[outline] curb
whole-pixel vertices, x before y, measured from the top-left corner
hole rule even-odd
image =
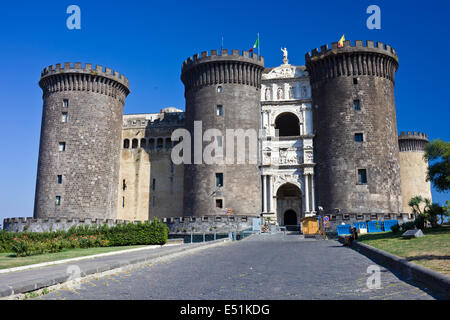
[[[0,274],[3,274],[12,272],[28,270],[29,269],[40,268],[48,266],[62,264],[72,262],[85,260],[108,256],[117,255],[127,253],[154,249],[176,245],[180,244],[174,241],[170,241],[164,245],[154,245],[138,248],[121,250],[98,254],[83,256],[72,258],[60,260],[45,262],[37,264],[28,265],[16,267],[5,269],[0,269]]]
[[[224,244],[230,241],[229,239],[218,239],[220,240],[211,241],[204,243],[199,243],[187,246],[181,246],[172,251],[159,253],[152,250],[153,255],[132,258],[128,260],[120,262],[113,262],[85,269],[81,273],[79,279],[73,279],[71,275],[64,272],[55,272],[51,278],[38,278],[27,281],[14,283],[13,285],[4,285],[0,284],[0,299],[4,299],[16,295],[34,291],[53,286],[59,286],[65,283],[72,282],[78,282],[87,277],[103,276],[106,273],[110,274],[111,273],[132,269],[141,265],[167,260],[183,254],[190,253],[216,246]]]
[[[402,258],[387,252],[359,242],[357,241],[353,241],[351,248],[367,256],[376,262],[382,265],[390,268],[408,280],[412,280],[424,284],[428,287],[440,293],[443,293],[445,297],[450,298],[450,278],[445,275],[438,272],[413,263],[404,258]],[[344,242],[339,238],[340,243]]]

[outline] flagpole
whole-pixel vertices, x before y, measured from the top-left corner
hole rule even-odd
[[[258,39],[258,57],[260,57],[260,45],[259,32],[258,33],[257,37]]]

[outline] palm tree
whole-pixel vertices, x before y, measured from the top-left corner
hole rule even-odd
[[[408,204],[412,209],[412,210],[415,215],[418,215],[422,214],[422,210],[420,208],[420,204],[424,201],[423,197],[419,195],[412,198],[410,200]],[[426,199],[426,200],[430,201],[427,199]]]

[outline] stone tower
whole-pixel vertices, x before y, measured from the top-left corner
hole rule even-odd
[[[65,63],[63,69],[60,64],[43,69],[39,84],[43,91],[43,110],[34,213],[35,218],[61,217],[80,218],[116,218],[117,212],[118,183],[121,143],[123,106],[129,91],[129,81],[117,72],[98,65],[93,69],[91,64],[85,64],[84,69],[81,63]]]
[[[323,207],[325,213],[335,212],[348,213],[400,213],[402,208],[398,141],[394,94],[394,77],[399,64],[395,50],[388,45],[377,42],[376,47],[373,41],[369,41],[365,44],[358,39],[353,46],[349,41],[345,41],[343,47],[338,47],[338,43],[333,43],[330,50],[327,45],[321,47],[320,52],[316,49],[306,55],[306,63],[311,79],[315,135],[315,148],[317,205]]]
[[[264,66],[264,59],[255,54],[251,55],[245,50],[241,55],[239,50],[233,50],[230,55],[227,50],[222,50],[220,54],[216,50],[212,50],[209,55],[205,52],[188,59],[183,63],[181,79],[185,86],[186,110],[185,128],[191,133],[192,141],[192,164],[185,164],[183,213],[187,216],[195,216],[219,214],[224,214],[226,208],[231,209],[234,215],[251,215],[255,216],[261,214],[261,180],[258,165],[258,134],[260,127],[260,95],[261,77]],[[228,157],[233,160],[220,163],[220,155],[218,162],[209,165],[203,161],[195,163],[194,155],[196,142],[202,139],[200,135],[194,136],[194,121],[201,121],[201,134],[210,129],[216,129],[221,132],[212,133],[214,137],[221,133],[223,138],[215,138],[198,145],[203,146],[202,150],[213,142],[222,149],[223,158]],[[237,151],[242,138],[247,141],[245,145],[245,161],[238,161],[237,155],[242,156],[242,152]],[[226,129],[244,130],[237,134],[237,138],[226,139]],[[233,149],[227,145],[235,140],[234,157],[230,156]],[[244,139],[248,133],[250,139]]]
[[[426,180],[428,168],[428,162],[423,158],[428,141],[427,135],[419,132],[406,132],[408,133],[401,132],[398,141],[399,147],[401,183],[403,211],[405,213],[411,213],[412,211],[408,204],[411,198],[417,196],[421,196],[424,198],[432,199],[431,188],[430,182]]]

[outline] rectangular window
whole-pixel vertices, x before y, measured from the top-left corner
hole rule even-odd
[[[223,173],[216,173],[216,187],[222,187],[223,185]]]
[[[155,197],[152,197],[151,199],[151,203],[152,207],[155,207]]]
[[[58,184],[62,184],[62,175],[58,175],[57,178],[57,182]]]
[[[223,208],[223,199],[217,199],[215,200],[216,204],[216,208]]]
[[[68,118],[68,114],[67,112],[63,112],[62,114],[61,121],[64,123],[66,123]]]
[[[363,133],[355,133],[355,134],[354,138],[355,142],[362,142],[364,141],[363,137]]]
[[[222,116],[223,114],[223,106],[221,105],[217,105],[217,116]]]
[[[56,196],[56,200],[55,203],[58,207],[61,203],[61,196]]]
[[[358,183],[361,184],[367,184],[367,173],[366,169],[358,169]]]
[[[354,110],[361,110],[360,101],[361,100],[354,100]]]
[[[125,206],[125,198],[123,195],[122,200],[122,208],[126,207]]]
[[[63,102],[63,107],[67,108],[69,105],[69,100],[68,99],[64,99]]]
[[[59,150],[60,152],[64,152],[66,149],[66,143],[64,142],[59,142]]]
[[[156,187],[156,179],[153,179],[152,182],[152,190],[155,191]]]
[[[123,191],[125,191],[127,187],[126,185],[126,181],[127,180],[123,179],[122,187]]]
[[[353,78],[353,83],[354,85],[358,84],[358,79],[357,78]]]

